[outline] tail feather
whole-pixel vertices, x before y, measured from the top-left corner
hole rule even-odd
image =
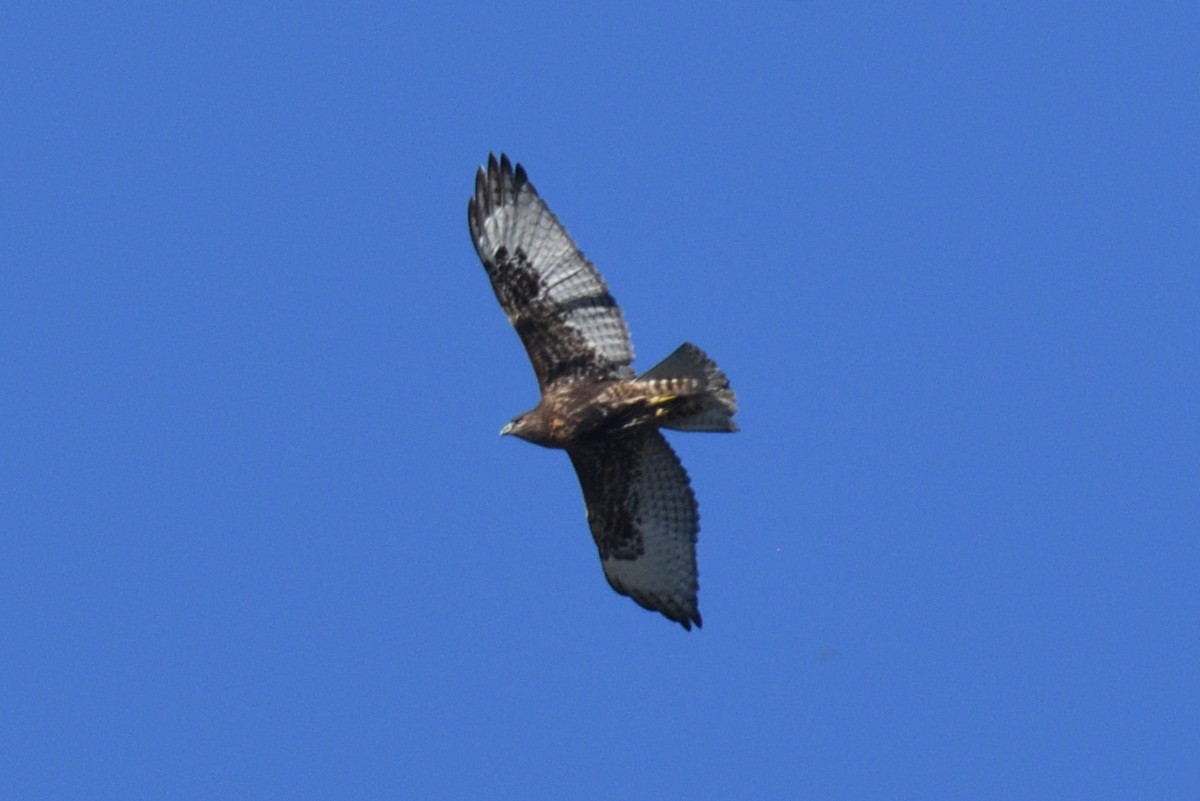
[[[732,417],[736,412],[736,397],[726,376],[704,352],[691,343],[685,343],[639,379],[641,380],[685,383],[697,387],[665,408],[659,422],[662,427],[679,430],[729,432],[739,430]]]

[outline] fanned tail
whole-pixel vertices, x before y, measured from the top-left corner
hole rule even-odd
[[[659,426],[666,428],[687,431],[730,432],[737,431],[738,427],[732,418],[736,411],[736,397],[725,374],[701,349],[690,343],[684,343],[664,360],[640,377],[638,381],[653,381],[662,385],[662,405],[659,411]]]

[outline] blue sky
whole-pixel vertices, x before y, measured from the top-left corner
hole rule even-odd
[[[0,736],[0,797],[30,799],[369,798],[1192,799],[1200,792],[1200,334],[1200,8],[1193,3],[859,4],[768,0],[735,4],[346,4],[286,10],[250,4],[26,5],[0,15]],[[567,457],[496,436],[501,424],[536,401],[534,377],[466,236],[465,209],[476,167],[494,149],[518,159],[621,301],[644,369],[689,339],[718,359],[740,396],[739,435],[671,435],[701,500],[701,631],[690,633],[612,593],[603,580]]]

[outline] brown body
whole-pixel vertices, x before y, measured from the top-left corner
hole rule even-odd
[[[612,380],[594,383],[573,383],[546,394],[534,409],[515,418],[502,432],[548,448],[567,449],[585,439],[602,439],[640,426],[674,427],[673,423],[686,422],[704,408],[709,389],[701,380],[687,378]]]

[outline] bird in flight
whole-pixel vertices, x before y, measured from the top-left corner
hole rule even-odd
[[[701,626],[695,548],[699,527],[698,507],[686,472],[660,430],[734,432],[735,396],[724,373],[696,346],[686,342],[641,377],[632,370],[633,348],[623,315],[597,270],[585,257],[529,181],[524,168],[490,154],[486,169],[480,167],[468,206],[469,232],[498,300],[525,347],[538,381],[542,399],[535,408],[514,418],[500,431],[545,447],[565,450],[576,471],[585,501],[587,517],[605,575],[613,590],[689,629]]]

